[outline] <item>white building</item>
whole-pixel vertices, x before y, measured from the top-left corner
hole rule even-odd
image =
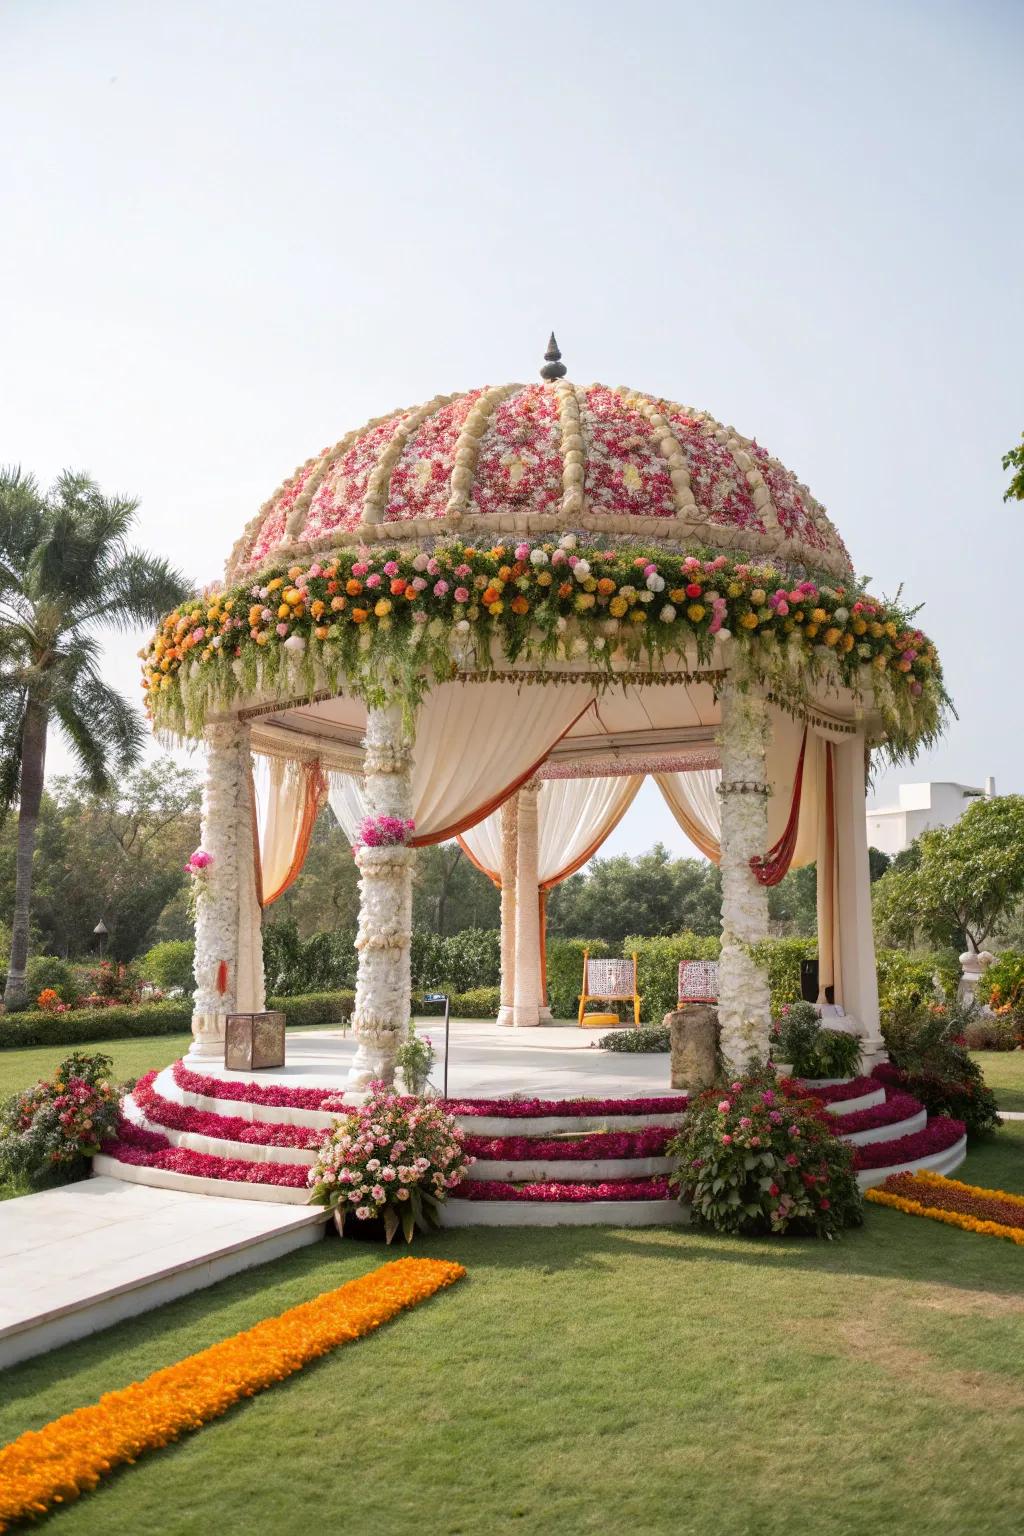
[[[868,844],[893,857],[907,848],[912,841],[925,831],[955,824],[973,799],[995,797],[995,783],[993,777],[987,777],[984,789],[951,782],[931,782],[899,785],[898,790],[898,805],[885,807],[868,807],[866,812]]]

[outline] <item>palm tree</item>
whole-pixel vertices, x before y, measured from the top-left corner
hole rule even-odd
[[[104,625],[126,630],[155,621],[184,597],[188,588],[184,578],[165,561],[129,547],[125,540],[139,503],[122,497],[105,497],[89,476],[65,471],[48,492],[42,492],[33,476],[11,468],[0,470],[0,823],[17,801],[19,815],[11,952],[4,999],[7,1008],[25,1007],[33,854],[42,792],[48,728],[56,722],[94,789],[106,792],[116,776],[139,760],[145,735],[141,714],[102,678],[98,631]]]

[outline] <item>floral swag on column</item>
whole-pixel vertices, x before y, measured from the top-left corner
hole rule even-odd
[[[744,692],[731,682],[722,690],[720,740],[721,757],[722,841],[720,866],[722,877],[722,949],[720,965],[719,1004],[721,1050],[728,1071],[741,1071],[752,1057],[766,1054],[770,1027],[770,1002],[767,976],[754,962],[748,947],[767,935],[767,889],[756,880],[750,861],[764,853],[768,832],[766,765],[767,708],[764,700],[752,691]]]

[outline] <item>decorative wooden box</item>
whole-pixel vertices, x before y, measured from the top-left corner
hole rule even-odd
[[[281,1010],[256,1013],[232,1014],[227,1016],[225,1030],[225,1068],[234,1070],[252,1071],[283,1066],[285,1062],[285,1038],[286,1016]]]

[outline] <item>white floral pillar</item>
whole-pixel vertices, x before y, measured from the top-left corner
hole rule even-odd
[[[837,871],[836,913],[842,982],[842,1002],[845,1012],[856,1021],[862,1041],[862,1055],[866,1064],[883,1054],[873,932],[866,817],[865,741],[862,732],[833,744],[834,767],[835,835]]]
[[[251,789],[249,726],[236,719],[208,725],[205,730],[206,768],[202,814],[201,847],[213,857],[197,899],[194,969],[196,984],[192,1025],[193,1041],[188,1054],[191,1059],[215,1059],[223,1055],[226,1014],[261,1010],[264,1006],[261,915],[256,896],[254,828]]]
[[[410,949],[412,925],[412,880],[415,850],[400,846],[360,847],[355,855],[359,870],[360,912],[356,944],[358,960],[353,1026],[358,1048],[348,1075],[348,1088],[362,1091],[373,1080],[393,1081],[397,1048],[409,1029],[411,988]],[[404,821],[412,818],[412,738],[405,728],[401,705],[368,710],[364,763],[364,786],[367,816],[394,816]]]
[[[532,780],[521,787],[518,796],[517,859],[515,926],[515,973],[512,1021],[515,1027],[532,1027],[540,1024],[540,935],[538,917],[538,804],[539,780]]]
[[[511,1026],[514,1021],[515,960],[516,940],[516,897],[518,818],[518,794],[513,794],[501,806],[501,906],[500,910],[501,938],[501,980],[500,1005],[497,1019],[498,1025]]]
[[[727,1072],[742,1071],[751,1055],[767,1056],[770,1026],[769,987],[766,974],[753,962],[746,946],[768,936],[768,891],[756,879],[750,867],[751,856],[764,854],[768,845],[766,758],[767,707],[763,698],[753,691],[743,692],[730,680],[720,695],[721,817],[722,942],[719,987],[719,1014],[721,1049]]]

